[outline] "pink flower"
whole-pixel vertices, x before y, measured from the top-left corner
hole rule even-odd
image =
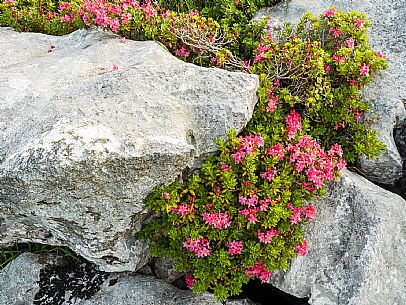
[[[378,51],[374,53],[375,56],[379,58],[385,58],[385,56],[379,51]]]
[[[164,197],[165,200],[169,200],[170,198],[170,194],[166,192],[163,193]]]
[[[273,237],[275,237],[279,235],[279,233],[276,229],[272,228],[272,229],[265,232],[261,232],[259,229],[257,233],[258,235],[258,239],[259,239],[261,243],[263,243],[267,244],[271,242]]]
[[[61,22],[65,22],[67,23],[72,21],[70,16],[68,15],[63,15],[65,16],[61,16],[60,19]]]
[[[308,220],[310,220],[315,216],[316,212],[314,208],[310,203],[307,207],[303,207],[301,212],[303,213]]]
[[[118,65],[116,64],[113,65],[113,70],[116,71],[118,70]]]
[[[276,169],[270,170],[268,169],[265,173],[261,173],[260,176],[262,178],[269,181],[273,181],[272,180],[277,173]]]
[[[69,3],[67,2],[62,2],[64,3],[59,3],[58,8],[59,10],[64,11],[62,10],[67,10],[71,9],[71,7]]]
[[[195,212],[194,208],[191,205],[181,204],[176,208],[172,208],[172,211],[177,213],[180,217],[180,218],[184,218],[186,216]]]
[[[274,81],[274,85],[277,87],[281,86],[280,85],[280,80],[278,79]]]
[[[363,75],[367,75],[365,76],[369,75],[369,66],[368,66],[363,63],[362,63],[360,67],[360,74],[361,76]]]
[[[227,212],[221,213],[222,212],[219,212],[215,213],[204,213],[202,214],[204,221],[205,219],[206,224],[213,225],[214,228],[219,229],[223,229],[228,228],[231,224],[228,213]]]
[[[245,273],[248,277],[256,277],[260,279],[262,283],[264,283],[268,281],[271,275],[271,272],[265,267],[263,262],[257,261],[254,265],[246,268]]]
[[[325,64],[324,67],[325,73],[328,74],[330,73],[331,69],[329,65]]]
[[[308,253],[309,247],[307,241],[303,240],[305,241],[302,242],[293,249],[298,253],[299,256],[304,256]]]
[[[191,252],[194,252],[197,257],[200,258],[208,256],[211,254],[211,250],[208,248],[210,247],[209,242],[206,238],[198,238],[194,240],[190,238],[186,238],[185,242],[183,242],[183,246],[188,250]]]
[[[190,51],[189,51],[185,48],[186,47],[182,45],[179,49],[176,50],[175,55],[179,57],[188,57],[190,55]]]
[[[337,27],[335,28],[330,29],[330,33],[335,37],[333,38],[337,38],[341,33],[341,31],[340,33]]]
[[[267,154],[270,155],[274,156],[278,156],[278,160],[280,161],[284,159],[285,157],[284,152],[284,148],[282,144],[279,143],[272,146],[272,147],[268,149]]]
[[[359,19],[356,19],[354,22],[356,26],[357,27],[361,27],[364,23],[364,21]]]
[[[336,55],[333,55],[332,58],[332,60],[338,63],[339,62],[345,62],[346,60],[346,58],[344,57],[340,57]]]
[[[13,5],[15,4],[14,0],[6,0],[6,4]]]
[[[232,171],[232,168],[225,163],[223,162],[221,162],[221,169],[223,172],[226,171]]]
[[[353,38],[349,38],[344,42],[346,42],[348,49],[349,47],[352,51],[354,49],[354,45],[355,41]]]
[[[301,214],[301,210],[297,208],[293,208],[293,210],[290,221],[291,224],[296,224],[301,222],[302,221]]]
[[[289,114],[286,118],[286,123],[288,131],[288,138],[291,139],[295,136],[297,132],[302,130],[301,117],[295,110],[291,110]]]
[[[241,241],[234,241],[234,240],[229,243],[228,242],[228,246],[229,250],[228,249],[229,254],[234,255],[238,255],[242,253],[243,249],[243,242]]]
[[[330,9],[325,11],[325,16],[329,18],[334,16],[336,14],[336,10],[334,7]]]
[[[277,109],[278,101],[278,97],[276,97],[271,91],[269,92],[268,93],[268,103],[266,108],[266,112],[273,112]]]
[[[193,284],[196,282],[197,282],[197,280],[194,276],[187,273],[185,276],[185,281],[188,289],[192,289]]]

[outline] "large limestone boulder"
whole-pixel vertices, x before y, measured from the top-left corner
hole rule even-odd
[[[406,304],[406,200],[377,186],[360,176],[345,170],[340,182],[332,185],[325,198],[313,203],[318,213],[314,220],[308,223],[305,228],[305,238],[310,246],[310,252],[305,256],[294,259],[289,269],[271,277],[272,284],[284,291],[299,297],[310,297],[309,303],[313,305],[399,305]]]
[[[406,37],[403,28],[406,21],[406,1],[360,0],[356,1],[350,0],[329,0],[325,1],[313,0],[286,0],[275,6],[262,9],[256,14],[255,19],[269,16],[271,26],[275,29],[280,28],[285,21],[296,23],[305,12],[310,11],[315,15],[321,14],[331,6],[344,11],[354,10],[365,13],[372,22],[369,38],[372,45],[375,49],[380,51],[388,57],[388,69],[377,75],[364,91],[364,98],[371,106],[370,118],[374,118],[375,122],[372,127],[378,131],[380,140],[387,146],[387,150],[374,160],[368,160],[360,157],[359,163],[360,169],[370,180],[385,184],[392,184],[403,176],[402,166],[403,162],[395,143],[393,132],[396,125],[402,123],[406,118],[405,104],[406,100],[406,77]]]
[[[208,293],[200,294],[195,294],[190,291],[180,290],[169,284],[150,276],[136,275],[128,273],[107,273],[98,271],[94,265],[86,262],[67,262],[65,258],[49,255],[40,255],[28,253],[24,253],[7,265],[5,269],[0,272],[0,305],[29,305],[48,304],[71,305],[221,305],[222,303],[216,301],[213,295]],[[225,301],[225,305],[256,305],[247,299]]]
[[[250,119],[257,99],[258,78],[254,75],[200,67],[179,61],[157,43],[130,41],[122,43],[118,36],[104,32],[80,30],[64,37],[57,37],[31,33],[19,33],[7,28],[0,28],[0,247],[16,242],[32,242],[67,246],[107,271],[137,270],[147,262],[146,246],[134,240],[133,235],[138,230],[146,212],[143,201],[154,186],[169,182],[199,165],[207,156],[216,150],[215,140],[220,137],[225,138],[229,129],[241,130]]]

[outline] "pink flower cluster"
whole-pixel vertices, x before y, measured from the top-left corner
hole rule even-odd
[[[211,254],[210,246],[209,241],[205,238],[200,238],[193,240],[190,238],[186,238],[185,242],[183,242],[183,246],[190,252],[194,252],[197,257],[200,258],[208,256]]]
[[[344,42],[346,42],[348,49],[349,47],[352,51],[354,49],[355,41],[353,38],[349,38]]]
[[[277,173],[276,169],[272,169],[272,170],[269,169],[265,172],[260,174],[260,177],[266,180],[271,181],[272,181],[272,180]]]
[[[257,48],[257,54],[255,58],[254,59],[254,64],[265,58],[265,52],[266,52],[270,50],[270,47],[268,45],[264,45],[260,43]]]
[[[184,218],[186,216],[195,212],[194,208],[190,205],[185,204],[181,204],[176,208],[172,208],[172,211],[177,213],[180,217],[180,218]]]
[[[257,221],[257,215],[261,210],[258,206],[257,208],[258,202],[258,197],[255,195],[250,195],[250,198],[245,197],[240,195],[239,200],[240,204],[245,205],[249,206],[248,207],[244,209],[239,211],[239,213],[245,217],[251,224],[255,224]]]
[[[275,237],[279,235],[279,232],[275,229],[273,228],[269,230],[262,233],[259,229],[257,233],[258,234],[258,238],[261,243],[263,243],[267,244],[271,242],[273,237]]]
[[[248,135],[244,137],[243,136],[241,145],[238,149],[236,153],[231,155],[234,159],[237,164],[242,162],[246,155],[248,154],[248,155],[252,154],[256,151],[256,147],[262,147],[264,144],[264,140],[261,136],[253,135]]]
[[[306,206],[299,208],[293,208],[291,204],[289,204],[288,207],[289,208],[292,210],[291,221],[290,219],[291,224],[295,224],[300,223],[303,219],[301,218],[302,214],[306,219],[311,220],[314,216],[316,213],[316,212],[313,206],[310,204],[307,206]]]
[[[341,35],[341,33],[337,27],[335,28],[330,29],[330,33],[332,34],[334,38],[336,38]]]
[[[302,130],[301,117],[295,110],[291,110],[289,114],[286,118],[286,122],[288,133],[288,138],[291,139],[295,136],[297,132]]]
[[[263,262],[258,261],[252,266],[246,268],[245,273],[247,276],[252,277],[256,277],[260,279],[262,283],[264,283],[268,281],[271,275],[271,272],[265,267]]]
[[[223,162],[221,162],[221,169],[223,172],[226,171],[232,171],[232,168],[225,163]]]
[[[157,15],[157,11],[154,7],[154,3],[150,0],[139,1],[135,0],[120,0],[120,4],[112,4],[111,1],[105,0],[84,0],[77,4],[76,10],[78,17],[80,17],[87,26],[93,24],[105,28],[109,27],[114,32],[118,31],[121,24],[126,24],[132,17],[131,13],[129,13],[129,9],[135,9],[141,12],[145,18],[150,18]],[[73,22],[76,15],[68,3],[65,2],[59,5],[60,11],[66,14],[60,18],[60,22]],[[69,11],[73,11],[68,16]]]
[[[216,213],[204,213],[202,214],[204,221],[205,219],[206,224],[212,225],[214,228],[219,229],[223,229],[228,228],[231,224],[228,213],[227,212],[221,213],[220,211]]]
[[[332,56],[332,60],[336,62],[337,63],[342,62],[346,62],[346,58],[344,56],[340,56],[334,55]]]
[[[277,109],[278,105],[278,97],[274,95],[272,91],[273,89],[273,87],[272,86],[268,92],[268,101],[266,109],[266,112],[273,112]]]
[[[369,66],[368,66],[364,63],[362,63],[360,67],[360,74],[361,76],[365,75],[368,76],[369,74],[369,70],[370,70]]]
[[[228,253],[232,255],[238,255],[242,253],[243,249],[243,242],[241,241],[232,241],[228,243]]]
[[[298,141],[296,145],[289,144],[286,149],[290,154],[290,163],[294,163],[296,166],[296,171],[300,174],[304,169],[308,177],[308,181],[315,184],[316,188],[320,188],[326,180],[332,181],[334,178],[334,170],[337,166],[338,171],[344,168],[346,164],[342,157],[341,145],[335,144],[326,155],[325,150],[318,144],[316,140],[311,140],[308,135],[303,135]]]
[[[183,44],[182,46],[175,51],[175,55],[179,57],[189,57],[190,53],[190,50],[189,52]]]
[[[309,247],[307,241],[304,241],[302,242],[295,247],[294,249],[298,254],[300,256],[304,256],[308,253],[309,249]]]
[[[334,16],[336,14],[336,10],[334,7],[330,9],[325,11],[325,16],[329,18]]]
[[[272,146],[272,147],[268,149],[267,154],[270,155],[274,156],[278,156],[278,160],[281,161],[285,158],[285,150],[282,144],[279,143]]]
[[[194,283],[198,281],[197,280],[194,276],[187,273],[185,276],[185,279],[186,285],[188,289],[192,289]]]

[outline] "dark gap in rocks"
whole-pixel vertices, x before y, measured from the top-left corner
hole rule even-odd
[[[243,285],[243,292],[237,298],[247,298],[258,304],[263,305],[309,305],[308,298],[298,298],[294,296],[284,292],[275,287],[270,284],[265,283],[261,283],[258,279],[254,280],[250,280],[247,284]]]
[[[93,296],[100,290],[101,286],[109,277],[109,273],[100,271],[96,269],[95,265],[82,259],[79,261],[68,261],[62,265],[51,265],[46,267],[40,271],[39,288],[39,292],[35,295],[33,305],[56,305],[69,304],[78,299],[89,299]]]
[[[259,305],[309,305],[308,300],[310,298],[298,298],[294,296],[284,292],[273,286],[271,284],[263,283],[256,279],[257,280],[250,280],[247,284],[243,285],[241,294],[234,296],[228,299],[249,299]],[[184,290],[188,289],[185,281],[183,277],[173,282],[173,285],[180,289]]]

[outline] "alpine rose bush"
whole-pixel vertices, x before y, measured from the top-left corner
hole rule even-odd
[[[316,213],[311,201],[324,194],[326,184],[334,180],[347,163],[353,164],[361,153],[369,157],[377,156],[384,147],[363,117],[370,107],[362,101],[360,90],[371,81],[373,74],[386,67],[385,56],[371,48],[368,43],[366,30],[370,23],[363,14],[354,12],[344,13],[333,8],[328,9],[318,18],[307,12],[295,28],[287,24],[274,38],[267,32],[266,19],[258,23],[250,23],[248,18],[256,6],[267,1],[231,1],[224,12],[221,5],[210,2],[201,11],[185,9],[174,1],[94,0],[49,1],[44,4],[37,1],[8,0],[0,5],[0,25],[12,26],[21,31],[32,30],[53,34],[66,34],[76,29],[97,26],[131,39],[153,39],[159,41],[173,54],[183,60],[209,67],[220,67],[257,74],[260,78],[259,99],[250,122],[240,135],[230,132],[227,140],[218,140],[219,152],[204,164],[199,174],[153,191],[146,200],[146,205],[155,214],[137,235],[150,241],[152,255],[172,258],[176,269],[187,272],[185,279],[187,286],[197,292],[212,290],[219,301],[240,293],[243,284],[256,277],[264,283],[269,280],[274,270],[286,269],[292,257],[305,255],[312,248],[303,238],[303,225],[315,217]],[[169,4],[180,12],[175,12],[157,4]],[[245,20],[242,25],[233,21]]]

